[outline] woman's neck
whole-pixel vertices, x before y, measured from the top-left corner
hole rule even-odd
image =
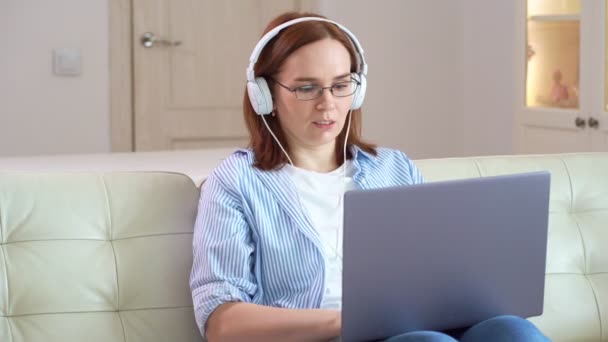
[[[336,161],[336,157],[335,144],[328,144],[326,145],[312,148],[304,147],[291,148],[290,155],[294,163],[294,166],[311,171],[324,173],[332,171],[338,168],[338,165]]]

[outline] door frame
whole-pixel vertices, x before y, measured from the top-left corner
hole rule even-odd
[[[132,0],[109,0],[109,69],[110,121],[110,139],[112,152],[127,152],[134,151],[134,130],[133,84],[132,35]]]
[[[593,35],[591,45],[595,46],[601,51],[590,54],[592,59],[591,65],[599,66],[599,72],[592,75],[592,90],[593,92],[591,109],[589,113],[589,118],[593,117],[599,121],[599,128],[593,130],[592,144],[594,152],[606,152],[608,149],[608,112],[607,101],[608,101],[606,89],[608,85],[607,40],[608,10],[606,1],[599,1],[593,4],[598,7],[594,9],[594,20]]]
[[[109,67],[110,139],[112,152],[134,152],[134,141],[135,137],[134,130],[134,96],[133,53],[133,9],[132,0],[109,0]],[[298,4],[299,10],[305,12],[319,12],[320,7],[319,0],[300,0]]]

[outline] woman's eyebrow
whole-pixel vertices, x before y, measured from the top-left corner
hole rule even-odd
[[[297,77],[299,78],[295,78],[294,81],[301,82],[313,82],[318,81],[320,80],[316,78],[306,77]],[[351,75],[351,73],[345,73],[347,74],[340,75],[333,78],[335,80],[342,79],[347,77]]]

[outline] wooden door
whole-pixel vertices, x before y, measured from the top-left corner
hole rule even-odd
[[[246,82],[245,73],[250,53],[260,37],[264,27],[270,19],[285,11],[309,9],[304,7],[309,5],[296,0],[133,0],[134,135],[135,151],[141,151],[244,146],[247,142],[247,135],[242,114],[242,101]],[[157,39],[150,47],[145,47],[142,42],[145,32]]]

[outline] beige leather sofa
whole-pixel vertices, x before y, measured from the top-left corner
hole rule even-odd
[[[202,168],[188,168],[187,174],[146,172],[147,167],[136,167],[138,172],[108,172],[107,164],[103,172],[61,172],[62,167],[48,160],[44,163],[14,160],[10,167],[0,159],[0,342],[26,342],[189,341],[201,341],[194,319],[188,281],[191,259],[191,237],[199,192],[193,179],[202,179],[219,160],[205,161]],[[545,304],[544,315],[531,319],[555,341],[608,341],[608,154],[578,154],[570,155],[490,157],[454,159],[422,160],[417,162],[428,181],[542,170],[551,170],[552,179]],[[149,167],[167,169],[153,163]],[[163,156],[149,154],[150,159]]]
[[[530,319],[536,324],[554,341],[608,341],[608,153],[536,156],[518,156],[431,160],[417,161],[423,174],[430,180],[437,180],[496,175],[532,171],[547,170],[551,171],[551,187],[544,312],[542,316]]]

